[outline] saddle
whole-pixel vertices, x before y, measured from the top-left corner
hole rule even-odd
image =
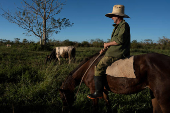
[[[123,59],[118,60],[113,63],[112,64],[112,65],[107,67],[106,72],[106,74],[111,76],[118,77],[134,78],[136,78],[135,73],[133,66],[134,60],[134,56],[133,56]]]

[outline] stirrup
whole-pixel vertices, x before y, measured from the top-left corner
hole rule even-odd
[[[104,96],[94,98],[89,96],[87,96],[88,98],[93,100],[94,99],[98,99],[96,98],[102,99],[103,97]]]
[[[91,99],[95,99],[99,98],[99,99],[103,98],[103,94],[100,95],[102,96],[96,96],[99,94],[96,94],[96,92],[93,94],[88,94],[87,97]]]

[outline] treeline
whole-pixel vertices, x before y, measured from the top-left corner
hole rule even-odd
[[[89,41],[75,42],[77,41],[71,41],[68,39],[63,41],[55,40],[50,39],[50,40],[47,41],[47,45],[60,46],[69,46],[84,47],[103,47],[103,45],[104,41],[100,39],[94,39],[96,40],[91,39],[89,43]],[[30,41],[26,39],[23,39],[21,42],[19,38],[15,38],[14,41],[12,41],[4,39],[0,39],[0,43],[1,45],[4,44],[30,44],[34,43],[35,44],[39,44],[39,42]]]
[[[100,39],[92,39],[89,41],[75,42],[77,41],[71,41],[68,39],[63,41],[55,40],[48,40],[46,45],[44,46],[42,46],[38,43],[40,42],[28,41],[27,39],[23,39],[21,42],[19,38],[15,38],[15,40],[13,41],[8,40],[4,39],[0,39],[0,44],[2,45],[11,44],[11,46],[18,46],[26,48],[33,50],[50,50],[54,48],[52,47],[61,46],[67,46],[84,47],[103,47],[103,45],[104,41]],[[170,39],[164,36],[161,38],[159,38],[157,42],[155,42],[151,39],[146,39],[143,41],[139,42],[136,40],[131,41],[131,49],[162,49],[160,50],[170,49]],[[106,41],[108,42],[111,40]]]
[[[0,39],[0,45],[6,46],[7,44],[11,44],[10,45],[15,47],[18,46],[16,47],[26,48],[30,50],[36,51],[37,50],[52,50],[54,47],[59,46],[68,46],[83,47],[103,47],[103,45],[104,41],[100,39],[90,40],[90,42],[88,41],[77,42],[75,41],[71,41],[68,39],[63,41],[55,40],[48,40],[45,46],[44,45],[40,45],[40,43],[39,42],[29,41],[27,39],[23,39],[21,42],[19,38],[15,38],[14,41],[12,41],[4,39]]]
[[[137,40],[133,40],[131,43],[131,49],[154,49],[169,50],[170,48],[170,39],[165,37],[164,35],[161,39],[160,37],[159,39],[156,43],[152,41],[154,40],[149,39],[145,39],[145,40],[141,42],[137,42]]]

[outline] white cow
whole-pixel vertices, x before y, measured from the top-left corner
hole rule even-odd
[[[52,59],[55,59],[55,61],[59,60],[59,65],[60,63],[61,58],[65,58],[65,59],[69,58],[69,63],[70,65],[71,59],[75,59],[75,54],[76,50],[75,47],[71,46],[61,46],[63,47],[58,47],[54,48],[50,55],[47,55],[46,62],[46,64],[48,60],[49,61],[51,62]]]
[[[5,46],[10,47],[11,47],[11,44],[8,44]]]

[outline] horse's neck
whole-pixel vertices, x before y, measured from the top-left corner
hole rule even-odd
[[[64,83],[64,85],[68,87],[69,89],[73,91],[75,87],[79,85],[79,83],[81,83],[82,78],[86,75],[84,74],[92,63],[96,58],[98,55],[97,55],[95,56],[94,56],[85,62],[81,64],[81,65],[76,68],[77,69],[72,72],[71,73],[68,77]],[[96,63],[97,62],[102,58],[100,58],[96,60],[95,65]]]
[[[78,68],[77,69],[72,75],[74,79],[79,81],[80,82],[82,78],[83,77],[84,77],[87,71],[91,68],[92,68],[92,64],[94,63],[95,65],[97,61],[98,62],[100,58],[96,60],[96,58],[99,56],[97,55],[94,56],[85,62],[83,63],[85,64],[83,64]],[[94,62],[92,61],[97,60]],[[93,66],[94,66],[94,65],[93,64]]]
[[[73,91],[76,85],[75,86],[76,83],[72,76],[70,74],[68,77],[62,85],[62,87],[60,88],[65,89],[69,89],[71,91],[72,90]]]

